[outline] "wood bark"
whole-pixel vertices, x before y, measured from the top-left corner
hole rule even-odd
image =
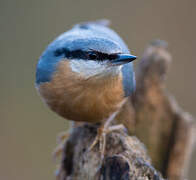
[[[62,157],[59,170],[57,176],[57,180],[131,180],[149,180],[153,179],[157,180],[166,178],[172,180],[180,180],[185,178],[194,142],[196,125],[191,115],[181,109],[178,105],[173,97],[166,90],[164,81],[172,58],[166,49],[166,43],[162,41],[154,41],[146,49],[136,69],[136,79],[137,85],[135,93],[130,99],[129,104],[126,108],[132,108],[129,116],[131,116],[130,121],[122,122],[126,127],[128,131],[117,131],[109,133],[106,138],[106,148],[105,159],[101,161],[98,145],[91,151],[87,151],[96,136],[97,125],[83,124],[72,129],[69,137],[63,145]]]

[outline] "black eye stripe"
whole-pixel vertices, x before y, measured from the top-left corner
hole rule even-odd
[[[86,52],[88,53],[91,60],[100,60],[98,61],[103,60],[113,60],[117,58],[119,56],[116,54],[108,54],[97,51],[88,51],[90,52]]]
[[[119,56],[116,54],[108,54],[93,50],[87,51],[78,50],[70,51],[66,48],[61,48],[54,51],[54,56],[58,57],[63,55],[65,58],[76,59],[93,60],[101,61],[106,60],[113,60],[117,58]]]
[[[71,56],[70,55],[70,51],[68,49],[64,48],[60,48],[54,51],[54,56],[58,57],[63,55],[67,57]]]

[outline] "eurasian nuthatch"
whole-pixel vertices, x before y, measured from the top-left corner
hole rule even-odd
[[[136,59],[136,56],[132,55],[123,41],[113,30],[109,29],[104,21],[95,21],[76,25],[70,30],[57,37],[46,49],[41,56],[37,65],[36,78],[36,86],[43,99],[51,109],[63,117],[69,120],[93,123],[101,122],[103,124],[120,108],[127,97],[135,90],[135,80],[132,61]]]

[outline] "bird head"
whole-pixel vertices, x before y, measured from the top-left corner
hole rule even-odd
[[[55,40],[50,44],[41,57],[39,61],[37,66],[36,79],[36,84],[49,81],[52,75],[55,71],[58,64],[61,60],[69,61],[70,67],[72,71],[85,78],[94,77],[104,77],[110,75],[119,73],[121,69],[124,64],[129,63],[136,59],[136,56],[130,54],[126,46],[119,36],[113,31],[106,27],[95,24],[92,24],[87,26],[76,26],[71,30],[61,35]]]

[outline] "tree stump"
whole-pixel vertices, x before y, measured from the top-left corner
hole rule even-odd
[[[57,180],[161,180],[165,178],[172,180],[180,180],[185,178],[194,141],[196,126],[192,116],[180,109],[173,97],[166,91],[164,82],[165,78],[171,58],[166,49],[166,43],[162,41],[153,41],[145,51],[136,70],[136,79],[137,85],[135,93],[130,99],[128,108],[132,108],[131,119],[127,122],[119,122],[124,124],[128,131],[115,131],[107,135],[106,140],[106,151],[104,160],[102,162],[99,150],[98,145],[91,151],[87,151],[96,136],[97,130],[97,125],[83,124],[72,129],[69,137],[63,146],[62,157],[60,167],[57,176]]]

